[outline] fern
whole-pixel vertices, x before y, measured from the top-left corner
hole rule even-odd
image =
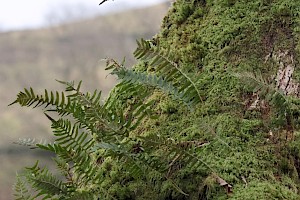
[[[180,69],[178,65],[171,61],[169,51],[163,54],[159,47],[155,49],[151,43],[151,42],[141,39],[141,41],[138,41],[138,46],[134,53],[135,57],[143,61],[148,61],[150,65],[155,68],[155,72],[160,76],[164,77],[167,82],[172,82],[178,89],[178,91],[183,93],[183,98],[187,100],[189,99],[191,104],[195,105],[200,102],[203,102],[201,97],[200,92],[197,87],[195,82],[185,73]]]
[[[31,196],[29,189],[28,189],[26,184],[22,178],[22,176],[18,174],[17,175],[17,180],[13,187],[15,192],[14,195],[15,199],[18,200],[31,200],[35,199]]]
[[[43,199],[53,199],[58,197],[62,197],[66,195],[67,195],[67,189],[62,181],[61,181],[52,175],[46,168],[42,168],[42,169],[38,166],[38,162],[36,162],[36,164],[32,167],[30,167],[26,168],[26,172],[25,172],[24,176],[28,182],[29,182],[36,192],[37,193],[34,198],[40,197],[43,196]]]
[[[72,126],[71,122],[69,120],[63,119],[59,119],[58,121],[52,120],[52,128],[55,136],[57,136],[56,143],[61,145],[65,147],[66,148],[70,148],[76,151],[84,151],[89,154],[89,149],[93,146],[94,142],[92,138],[88,138],[88,134],[83,132],[79,133],[79,126],[77,125]]]
[[[149,88],[157,88],[164,92],[166,94],[170,94],[173,99],[176,100],[181,101],[192,109],[195,105],[196,101],[192,100],[194,98],[190,96],[186,97],[184,93],[180,93],[177,87],[176,87],[171,83],[166,81],[163,77],[155,75],[156,74],[148,74],[128,69],[122,66],[120,69],[119,67],[114,69],[111,74],[113,74],[117,75],[119,79],[121,79],[127,84],[132,84],[131,88],[132,87],[138,85],[145,86]]]
[[[148,74],[124,68],[124,61],[120,64],[112,59],[107,59],[107,63],[106,70],[112,70],[111,74],[117,75],[122,81],[120,85],[127,85],[122,92],[141,90],[142,86],[146,86],[147,89],[152,88],[157,88],[161,90],[166,94],[170,94],[174,99],[179,100],[186,104],[189,108],[193,109],[199,102],[202,102],[202,98],[195,82],[174,63],[169,60],[169,53],[165,54],[162,53],[159,48],[155,49],[150,42],[142,39],[140,42],[138,40],[138,46],[134,54],[136,58],[146,62],[146,61],[151,63],[149,64],[155,68],[155,74]]]
[[[85,193],[85,188],[92,188],[97,186],[101,180],[99,172],[99,166],[95,165],[96,161],[94,157],[95,150],[95,142],[103,141],[110,142],[112,145],[119,144],[121,140],[128,136],[129,131],[135,129],[145,116],[150,113],[149,108],[154,102],[140,102],[133,106],[128,116],[124,116],[123,111],[119,109],[115,101],[111,101],[107,100],[105,104],[101,104],[101,92],[88,93],[84,94],[80,92],[81,81],[76,88],[73,83],[58,81],[66,86],[67,95],[62,92],[62,95],[58,95],[58,92],[49,92],[45,90],[44,95],[36,95],[32,88],[23,90],[26,92],[20,92],[16,100],[12,104],[18,103],[22,106],[32,107],[34,108],[42,106],[46,108],[45,115],[52,123],[51,127],[56,138],[54,143],[47,143],[43,141],[38,142],[34,139],[20,139],[16,143],[21,145],[28,146],[33,149],[37,148],[53,152],[57,157],[55,161],[61,173],[67,182],[64,183],[56,179],[45,169],[40,170],[37,165],[26,170],[35,175],[34,177],[27,176],[27,180],[38,193],[38,196],[42,196],[46,199],[61,192],[67,192],[69,197],[76,193],[75,196],[89,199],[91,197]],[[58,113],[60,118],[56,120],[50,116],[51,111]],[[75,191],[81,188],[82,192]],[[120,152],[114,154],[121,156]],[[63,187],[69,188],[65,191]],[[72,116],[70,120],[69,114]],[[68,115],[68,119],[64,118]],[[49,189],[48,194],[46,188]],[[132,170],[128,167],[130,172]]]
[[[238,74],[240,73],[233,74],[245,83],[249,88],[251,90],[258,93],[260,97],[265,99],[269,102],[276,106],[280,105],[285,107],[286,103],[289,101],[286,95],[285,95],[273,85],[265,79],[263,77],[261,73],[260,72],[254,73],[247,72]]]
[[[45,90],[44,94],[36,94],[32,88],[26,89],[18,94],[16,99],[11,105],[18,103],[22,106],[37,108],[42,106],[45,116],[50,120],[55,139],[55,143],[38,142],[34,139],[20,139],[17,144],[49,151],[57,155],[54,160],[61,175],[61,179],[55,177],[45,168],[39,168],[38,163],[32,167],[26,169],[25,178],[29,184],[36,193],[35,197],[42,197],[46,199],[58,198],[63,199],[96,199],[102,197],[113,199],[100,185],[104,181],[103,171],[97,160],[99,156],[105,158],[112,158],[132,177],[138,179],[146,176],[149,171],[154,171],[159,173],[179,192],[187,196],[174,182],[170,171],[174,163],[179,160],[192,167],[198,167],[203,163],[210,171],[214,171],[200,159],[187,147],[183,148],[179,145],[166,138],[153,135],[146,137],[139,137],[142,145],[138,152],[132,151],[132,144],[135,140],[130,135],[146,117],[156,118],[152,111],[156,103],[148,97],[154,89],[159,89],[193,109],[202,100],[196,83],[174,63],[169,60],[169,55],[161,53],[159,49],[152,47],[150,42],[141,39],[135,52],[135,57],[140,60],[150,62],[156,69],[155,73],[149,74],[134,71],[123,67],[124,62],[120,64],[113,60],[108,60],[107,69],[112,69],[112,73],[118,76],[122,80],[115,88],[116,93],[110,95],[106,101],[102,102],[101,91],[96,90],[91,93],[84,93],[80,92],[81,83],[57,81],[66,86],[65,92],[49,91]],[[21,196],[27,192],[19,180],[15,195]],[[123,101],[124,95],[133,101],[127,104],[127,100]],[[51,113],[57,113],[58,119],[54,119]],[[164,153],[156,154],[158,149]]]
[[[277,117],[280,123],[276,126],[285,127],[289,131],[293,132],[295,121],[294,123],[293,110],[298,109],[299,111],[299,107],[292,101],[291,97],[287,96],[274,85],[265,79],[260,72],[254,73],[247,72],[245,73],[236,73],[233,75],[237,77],[252,91],[258,94],[259,98],[267,101],[276,111]]]
[[[12,103],[8,105],[14,105],[12,104],[18,103],[22,106],[31,106],[36,107],[44,105],[47,107],[50,105],[54,105],[58,107],[63,106],[66,100],[64,93],[63,94],[62,92],[60,97],[59,92],[51,92],[49,93],[46,89],[43,96],[41,95],[36,95],[31,87],[29,90],[25,88],[24,91],[25,92],[21,92],[17,95],[17,99]]]

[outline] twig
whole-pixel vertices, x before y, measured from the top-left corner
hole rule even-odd
[[[107,1],[109,0],[103,0],[103,1],[98,4],[101,5]]]

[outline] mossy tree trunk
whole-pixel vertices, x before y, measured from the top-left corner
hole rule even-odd
[[[177,195],[169,191],[169,195],[158,198],[188,199],[299,199],[300,147],[298,117],[299,113],[298,108],[294,109],[292,116],[288,116],[270,103],[259,95],[259,91],[251,90],[244,83],[232,74],[250,72],[260,73],[265,81],[293,101],[298,102],[300,75],[299,61],[300,11],[300,1],[278,0],[177,0],[173,4],[163,22],[161,32],[153,39],[153,43],[159,45],[163,49],[169,49],[174,62],[189,74],[200,81],[199,88],[203,97],[204,101],[194,113],[189,114],[166,100],[161,100],[162,115],[159,123],[154,129],[152,122],[145,126],[146,132],[159,132],[181,141],[211,141],[207,147],[197,149],[199,156],[211,169],[193,170],[187,168],[177,171],[176,178],[179,187],[190,196]],[[215,173],[233,186],[232,193],[224,190],[215,179]],[[151,71],[151,66],[146,70]]]
[[[134,54],[141,61],[130,71],[113,60],[107,60],[108,68],[123,81],[113,90],[103,106],[101,104],[101,93],[84,94],[79,91],[81,82],[75,87],[73,83],[60,82],[67,86],[67,91],[72,92],[67,102],[62,92],[61,101],[59,93],[47,92],[43,95],[38,95],[31,89],[19,93],[15,102],[23,106],[56,106],[56,110],[50,109],[44,113],[55,111],[62,117],[57,121],[47,114],[57,139],[55,144],[36,144],[34,140],[20,140],[20,144],[55,152],[61,159],[56,162],[67,182],[59,181],[46,170],[39,167],[37,163],[25,173],[25,179],[42,195],[47,194],[46,198],[55,195],[64,199],[66,195],[71,195],[73,200],[83,196],[90,200],[94,194],[104,199],[168,199],[172,200],[193,199],[211,199],[260,200],[281,199],[296,200],[300,199],[300,139],[299,132],[300,112],[299,86],[300,80],[299,60],[300,12],[300,1],[282,0],[176,0],[163,21],[161,32],[150,41],[141,40]],[[19,176],[15,189],[23,198],[26,187]],[[62,118],[70,113],[76,122],[73,127],[70,120]],[[78,134],[82,129],[86,129],[87,133]]]

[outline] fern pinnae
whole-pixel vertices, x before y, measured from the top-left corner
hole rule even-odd
[[[145,86],[149,88],[157,88],[161,90],[166,94],[170,94],[173,99],[177,100],[182,101],[191,108],[197,104],[198,103],[197,98],[194,97],[198,95],[194,93],[193,86],[189,84],[184,84],[183,87],[178,88],[173,86],[171,82],[167,82],[164,78],[155,74],[148,74],[141,72],[137,72],[130,69],[126,69],[125,67],[119,67],[119,65],[113,70],[112,74],[115,74],[127,84],[132,84],[132,86],[130,85],[124,90],[122,91],[128,93],[128,89],[129,90],[135,91],[140,88],[138,87]],[[183,88],[186,86],[188,88]],[[149,95],[149,93],[146,94]]]
[[[71,170],[71,168],[68,162],[62,158],[60,157],[56,157],[51,159],[56,163],[56,167],[66,179],[66,180],[68,184],[68,185],[73,184],[74,184],[73,178],[72,175],[73,177]],[[67,187],[70,188],[70,186]]]
[[[177,156],[183,158],[180,160],[185,160],[192,168],[196,168],[197,167],[201,164],[205,165],[207,168],[213,172],[215,172],[216,171],[212,168],[205,162],[193,153],[188,150],[184,150],[173,142],[173,141],[158,135],[154,134],[152,135],[144,137],[140,136],[139,136],[146,144],[145,146],[155,149],[163,146],[167,148],[166,150],[168,151],[168,156],[172,155],[173,159]]]
[[[44,198],[50,198],[54,196],[63,196],[67,194],[67,190],[63,182],[52,175],[46,168],[42,168],[42,169],[38,166],[38,162],[36,162],[34,166],[26,168],[25,177],[32,186],[35,191],[36,189],[37,195],[34,197],[44,196]]]
[[[12,143],[15,144],[23,146],[26,146],[30,148],[31,149],[35,149],[40,147],[37,145],[43,145],[47,144],[46,140],[40,140],[38,143],[37,140],[34,138],[19,138],[18,141]]]
[[[92,138],[86,139],[88,138],[88,134],[83,132],[79,133],[79,129],[78,125],[76,125],[72,126],[70,121],[68,120],[59,119],[58,121],[53,121],[52,124],[52,128],[55,136],[57,136],[56,142],[61,145],[65,146],[67,148],[71,147],[75,149],[80,150],[88,151],[88,148],[93,145],[94,141],[93,142]]]
[[[254,92],[258,92],[261,97],[266,99],[269,102],[275,104],[277,108],[286,109],[287,112],[291,103],[286,95],[285,95],[273,85],[268,83],[262,76],[260,72],[257,72],[256,74],[248,72],[244,72],[246,73],[235,73],[233,74],[234,76],[239,78],[241,81],[246,83],[253,91]]]
[[[18,174],[16,176],[16,182],[13,186],[14,191],[13,196],[14,196],[16,200],[34,200],[34,199],[30,193],[30,191],[27,186],[27,185],[23,179],[22,175]]]
[[[194,81],[192,81],[190,77],[185,74],[175,63],[169,60],[168,55],[169,57],[169,52],[165,55],[160,52],[159,47],[158,50],[154,50],[150,42],[145,40],[141,39],[135,52],[134,51],[134,56],[138,59],[146,61],[151,61],[150,64],[156,68],[156,72],[158,72],[163,76],[167,77],[168,81],[171,76],[167,74],[177,73],[181,75],[178,76],[188,81],[196,92],[197,96],[196,96],[199,100],[199,101],[203,102],[202,98],[198,89]]]

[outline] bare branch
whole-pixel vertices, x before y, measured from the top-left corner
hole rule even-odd
[[[101,0],[103,1],[98,4],[101,5],[109,0]]]

